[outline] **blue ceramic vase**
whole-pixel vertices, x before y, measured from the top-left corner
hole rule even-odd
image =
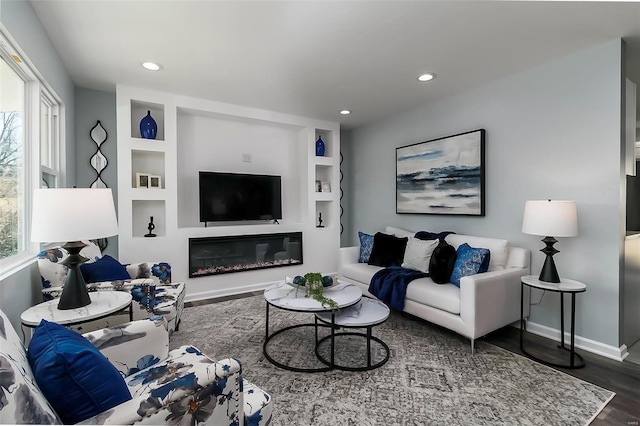
[[[324,156],[325,154],[325,144],[321,137],[322,136],[319,136],[317,141],[316,142],[316,156]]]
[[[157,123],[150,114],[150,111],[148,111],[146,116],[141,119],[140,124],[140,133],[142,138],[149,139],[156,139],[157,131]]]

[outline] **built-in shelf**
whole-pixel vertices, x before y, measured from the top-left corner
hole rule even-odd
[[[152,216],[155,227],[152,232],[158,236],[162,236],[166,235],[165,216],[166,218],[165,205],[165,200],[132,200],[132,237],[144,237],[144,235],[149,233],[148,227]]]
[[[165,118],[164,105],[156,103],[141,101],[132,99],[130,103],[131,105],[131,137],[143,139],[140,130],[140,122],[149,112],[157,125],[157,134],[155,140],[162,141],[165,139]]]
[[[335,272],[340,242],[339,194],[340,190],[339,174],[340,132],[338,123],[311,119],[126,86],[116,87],[118,139],[118,182],[119,256],[122,263],[161,259],[171,264],[173,281],[188,281],[187,293],[197,293],[198,297],[213,296],[282,279],[282,271],[267,269],[223,276],[213,275],[196,278],[189,277],[188,242],[190,238],[223,237],[253,234],[275,234],[285,232],[299,232],[303,234],[303,245],[313,270]],[[280,175],[282,179],[283,219],[278,223],[218,223],[207,226],[199,222],[198,191],[198,171],[222,171],[226,172]],[[158,127],[156,140],[141,138],[139,124],[149,110]],[[136,173],[145,173],[161,177],[160,189],[136,188]],[[315,141],[321,135],[326,147],[324,156],[315,156]],[[302,275],[309,270],[307,265],[295,265],[286,274]],[[316,192],[315,181],[326,182],[331,192]],[[157,237],[145,237],[152,215]],[[322,215],[323,227],[318,229],[318,215]]]

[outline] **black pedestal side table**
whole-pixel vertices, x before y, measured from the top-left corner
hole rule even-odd
[[[530,358],[550,366],[573,369],[582,368],[585,364],[581,356],[575,352],[575,298],[577,293],[581,293],[586,291],[586,285],[578,281],[562,278],[560,283],[552,283],[539,280],[537,276],[533,275],[530,275],[521,277],[521,295],[520,306],[521,310],[520,327],[520,350]],[[560,300],[561,342],[558,348],[569,353],[569,363],[565,364],[552,362],[533,355],[527,352],[524,347],[524,286],[554,292],[560,293]],[[564,308],[564,297],[565,293],[571,294],[571,319],[570,342],[569,349],[565,345]]]

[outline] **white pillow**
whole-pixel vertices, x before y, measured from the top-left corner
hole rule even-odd
[[[439,240],[423,240],[415,238],[409,238],[405,251],[403,262],[401,266],[404,268],[411,269],[427,273],[429,267],[430,259],[434,250],[439,245]]]
[[[390,226],[387,226],[384,233],[398,237],[402,238],[404,237],[413,238],[415,234],[415,232],[413,232],[405,230],[399,228],[395,228]]]

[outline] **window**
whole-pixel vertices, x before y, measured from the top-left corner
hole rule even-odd
[[[53,101],[51,96],[45,89],[41,95],[40,110],[40,157],[41,187],[53,188],[58,186],[60,173],[60,160],[58,152],[59,148],[58,137],[58,128],[59,122],[58,105]]]
[[[57,96],[27,59],[0,28],[0,267],[3,272],[33,258],[34,252],[38,250],[38,245],[31,242],[29,237],[30,227],[30,202],[33,189],[42,186],[48,187],[63,186],[64,176],[63,128],[62,121],[64,107]]]
[[[23,207],[25,203],[25,161],[24,132],[25,110],[25,83],[20,77],[8,64],[3,57],[0,66],[0,85],[2,89],[0,101],[0,125],[2,126],[0,136],[0,259],[4,259],[24,250],[25,214]]]

